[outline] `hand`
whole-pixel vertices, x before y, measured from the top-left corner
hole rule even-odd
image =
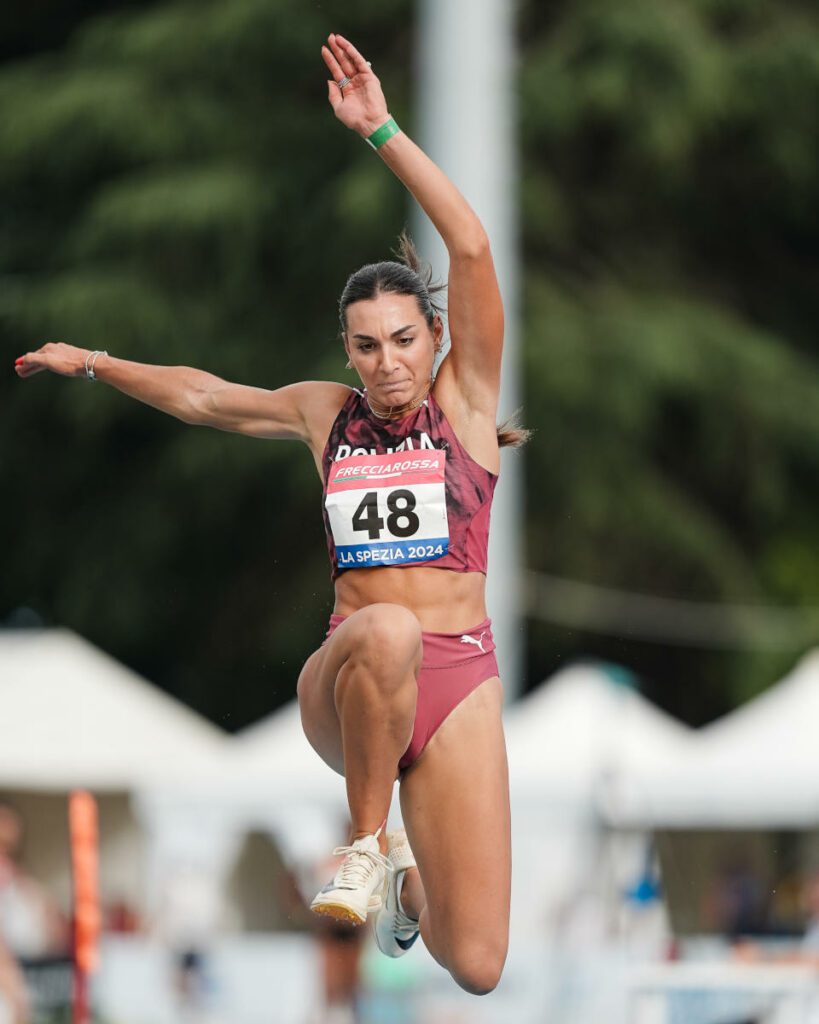
[[[20,357],[15,363],[15,371],[20,378],[29,377],[43,370],[47,370],[65,376],[85,376],[85,361],[90,351],[63,343],[47,343],[39,349]]]
[[[346,126],[366,138],[389,119],[389,113],[380,82],[368,63],[353,45],[340,35],[332,34],[328,37],[328,45],[322,46],[322,56],[333,79],[328,85],[328,99],[337,118]],[[348,77],[349,81],[341,90],[337,83]]]

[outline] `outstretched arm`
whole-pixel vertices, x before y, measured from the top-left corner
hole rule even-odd
[[[503,309],[487,235],[480,221],[465,199],[440,168],[403,132],[399,131],[377,148],[378,155],[405,185],[429,217],[442,237],[450,256],[448,316],[452,348],[449,358],[460,390],[472,406],[494,414],[499,385],[503,332]],[[329,99],[337,118],[364,138],[368,138],[390,119],[388,108],[378,78],[354,45],[340,35],[331,35],[321,52],[334,80],[328,83]],[[345,77],[350,79],[341,90],[337,83]]]
[[[272,390],[231,383],[204,371],[187,367],[149,365],[100,354],[93,363],[93,369],[98,379],[113,386],[123,393],[190,424],[202,425],[262,438],[293,438],[309,443],[316,440],[316,423],[322,420],[324,409],[337,409],[349,392],[343,385],[327,382],[302,382]],[[90,351],[62,343],[50,343],[17,359],[15,367],[18,377],[26,378],[44,370],[66,376],[85,377]]]

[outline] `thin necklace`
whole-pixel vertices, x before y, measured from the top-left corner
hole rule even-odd
[[[419,407],[426,399],[431,389],[433,382],[433,378],[430,378],[423,393],[419,397],[399,406],[378,406],[373,404],[366,389],[364,393],[367,404],[370,410],[375,417],[383,420],[389,420],[399,418]]]

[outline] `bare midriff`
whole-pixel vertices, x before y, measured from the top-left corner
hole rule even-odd
[[[455,571],[424,566],[400,568],[383,567],[347,570],[335,582],[335,614],[347,616],[364,607],[377,603],[392,603],[405,607],[415,613],[423,631],[453,633],[466,631],[487,619],[485,600],[485,575],[479,572],[459,573]]]

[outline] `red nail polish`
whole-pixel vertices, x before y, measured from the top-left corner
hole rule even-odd
[[[21,365],[24,361],[24,357],[19,357],[15,362],[15,366]]]

